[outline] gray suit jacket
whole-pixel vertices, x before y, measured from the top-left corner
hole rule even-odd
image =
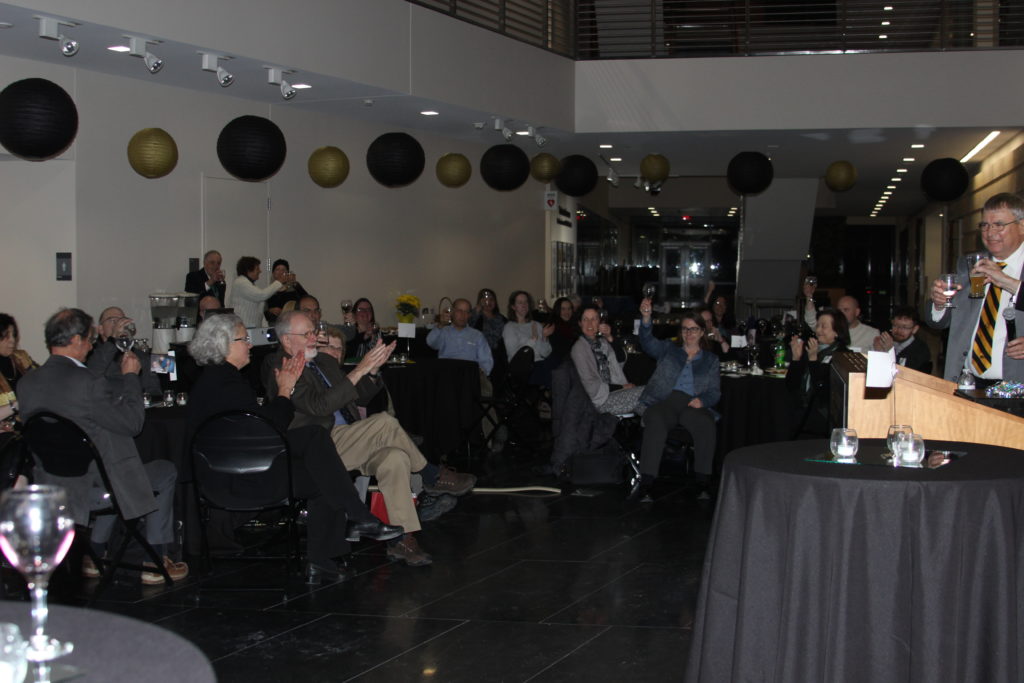
[[[958,282],[965,283],[963,287],[953,298],[954,309],[946,309],[938,322],[932,319],[932,304],[930,299],[926,300],[922,312],[922,318],[928,326],[938,329],[949,329],[949,337],[947,343],[943,378],[955,382],[965,366],[973,344],[973,334],[979,319],[984,298],[973,299],[969,298],[968,274],[965,259],[961,258],[958,262]],[[1004,355],[1002,359],[1003,368],[1002,379],[1019,382],[1024,381],[1024,361],[1012,359]],[[996,326],[1004,324],[1000,317],[996,322]]]
[[[129,519],[139,517],[155,510],[156,504],[151,485],[132,438],[141,431],[145,417],[139,381],[137,375],[122,375],[118,378],[106,377],[86,368],[80,368],[68,357],[52,355],[43,365],[20,380],[18,386],[18,397],[25,420],[40,411],[50,411],[73,421],[92,439],[108,472],[112,487],[125,517]],[[88,521],[90,488],[102,485],[93,465],[85,477],[53,477],[37,468],[37,481],[63,486],[68,490],[69,504],[76,523],[84,524]]]

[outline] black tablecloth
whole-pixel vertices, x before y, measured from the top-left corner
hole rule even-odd
[[[811,462],[804,459],[827,453],[825,440],[778,443],[741,449],[727,456],[712,534],[707,550],[686,680],[691,682],[900,681],[1020,681],[1024,675],[1020,649],[1024,620],[1024,451],[974,444],[927,442],[927,447],[968,451],[966,456],[937,470]],[[884,441],[865,439],[860,449],[882,451]]]
[[[480,395],[479,368],[475,362],[448,359],[422,358],[413,363],[405,365],[388,365],[383,370],[383,378],[393,401],[397,419],[407,431],[424,437],[421,451],[435,463],[441,455],[456,450],[463,442],[467,433],[479,420],[481,414],[478,403]]]
[[[74,645],[73,653],[54,661],[56,665],[65,664],[79,668],[81,673],[72,680],[101,682],[122,681],[188,681],[192,683],[214,682],[216,678],[208,660],[195,645],[174,633],[154,625],[104,611],[77,608],[50,604],[47,634],[64,641],[71,641]],[[0,605],[0,621],[18,624],[25,639],[31,632],[30,603],[2,601]]]
[[[784,378],[751,375],[738,377],[721,377],[722,397],[716,409],[721,415],[716,452],[719,457],[741,447],[791,439],[792,432],[792,409]]]

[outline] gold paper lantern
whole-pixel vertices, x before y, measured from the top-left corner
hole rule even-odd
[[[347,155],[337,147],[325,146],[317,149],[310,155],[307,165],[309,175],[316,184],[325,188],[333,188],[338,186],[346,180],[350,170],[350,165]]]
[[[140,175],[150,179],[163,177],[170,173],[176,166],[178,159],[178,150],[174,140],[165,130],[158,128],[145,128],[134,134],[127,145],[127,154],[130,165]]]
[[[451,188],[461,187],[469,180],[472,174],[472,168],[468,158],[459,153],[448,153],[438,159],[435,170],[438,180],[445,186]]]
[[[857,180],[857,172],[855,167],[848,161],[842,160],[834,162],[828,166],[825,176],[825,183],[832,191],[839,192],[844,192],[852,188],[855,184]]]
[[[640,169],[641,176],[645,179],[652,182],[662,182],[668,178],[670,170],[670,165],[668,159],[662,155],[658,154],[651,154],[646,156],[641,160]]]
[[[530,171],[531,175],[535,180],[545,183],[552,181],[559,173],[561,169],[561,161],[556,157],[547,153],[538,153],[532,160],[530,166]]]

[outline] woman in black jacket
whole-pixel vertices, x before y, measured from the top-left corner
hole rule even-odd
[[[846,317],[830,307],[819,312],[815,332],[806,342],[795,334],[790,341],[792,360],[786,376],[787,387],[790,393],[795,427],[794,438],[817,438],[829,436],[831,427],[829,415],[830,393],[830,365],[834,354],[847,349],[850,340]]]

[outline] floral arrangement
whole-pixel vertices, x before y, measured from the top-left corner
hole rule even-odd
[[[419,314],[421,304],[420,300],[417,296],[410,294],[404,294],[397,297],[396,302],[396,309],[399,319],[406,318],[414,318]]]

